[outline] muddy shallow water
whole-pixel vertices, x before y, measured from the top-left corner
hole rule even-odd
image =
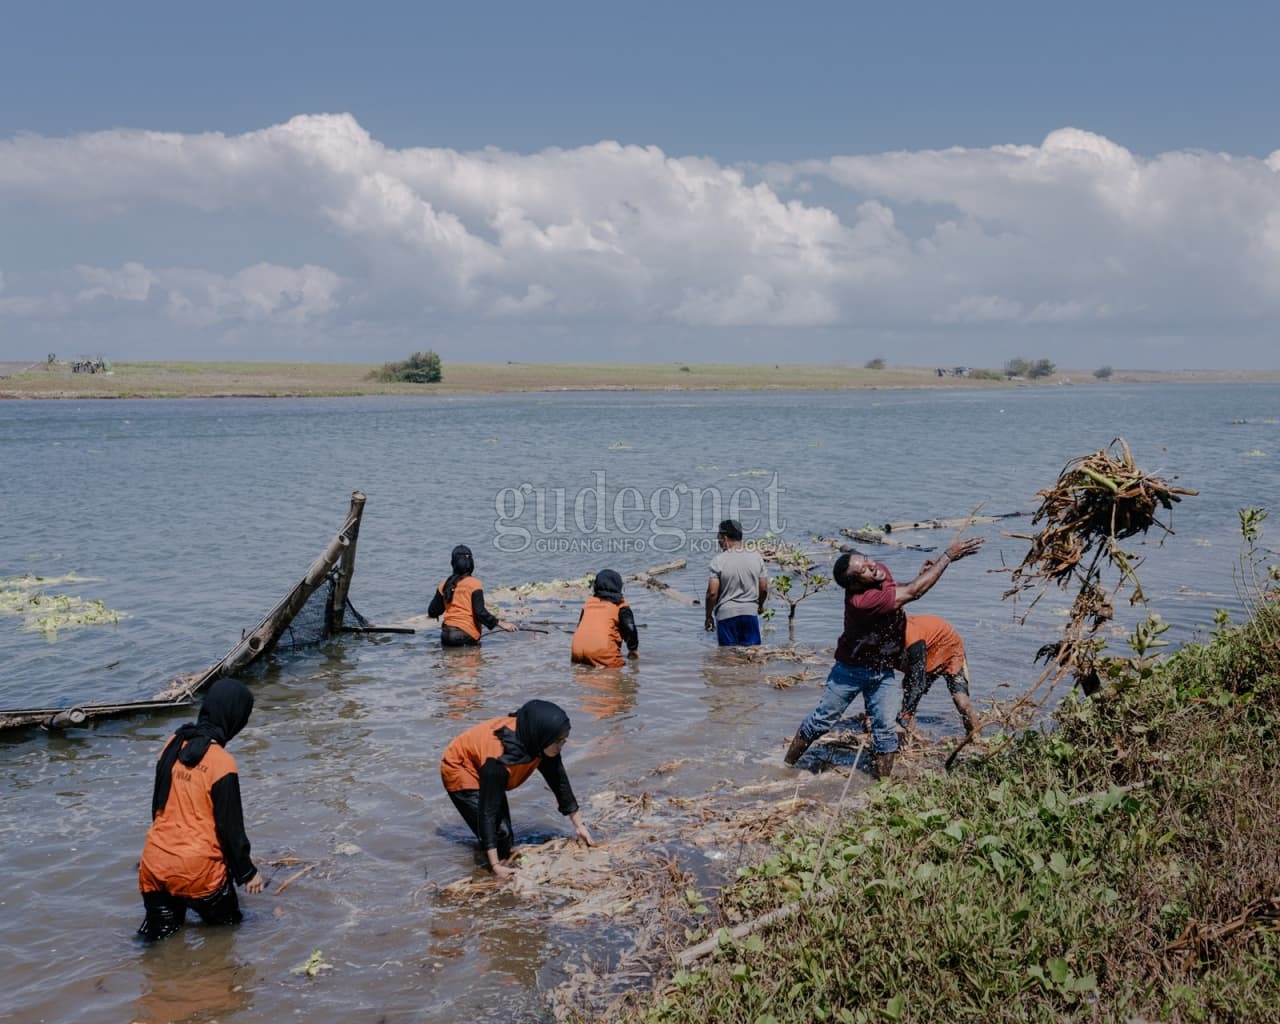
[[[572,579],[606,566],[630,573],[683,556],[689,565],[662,578],[700,598],[716,517],[694,521],[693,491],[738,501],[765,528],[772,503],[784,539],[818,551],[811,536],[879,522],[1025,510],[1068,460],[1124,435],[1141,467],[1203,492],[1175,509],[1176,537],[1139,547],[1147,594],[1179,643],[1206,633],[1216,608],[1235,608],[1236,507],[1278,504],[1280,387],[1273,385],[1150,385],[991,392],[511,396],[422,401],[383,399],[0,403],[6,513],[0,526],[0,576],[77,574],[88,581],[69,589],[126,614],[117,625],[61,631],[54,640],[0,617],[0,708],[150,695],[176,674],[215,662],[296,580],[342,521],[352,489],[368,494],[351,600],[365,617],[388,624],[420,617],[456,543],[469,543],[489,593],[535,580]],[[356,636],[275,657],[246,677],[258,698],[251,724],[234,742],[254,853],[273,883],[261,897],[242,897],[248,920],[238,929],[189,928],[150,950],[131,938],[141,915],[135,868],[147,822],[152,762],[167,733],[193,713],[121,719],[56,735],[35,730],[0,735],[0,816],[3,1020],[375,1021],[546,1020],[549,993],[577,965],[618,963],[635,934],[627,915],[566,915],[572,896],[548,883],[540,891],[456,895],[477,873],[468,833],[439,786],[438,755],[456,731],[534,696],[560,701],[575,723],[565,763],[603,849],[671,854],[706,888],[744,854],[740,840],[706,843],[708,814],[800,797],[832,802],[844,777],[816,778],[781,766],[787,736],[815,701],[839,626],[838,600],[821,593],[799,606],[796,644],[812,661],[758,661],[715,649],[698,608],[634,583],[626,588],[642,627],[640,659],[620,670],[582,670],[567,663],[576,600],[500,603],[549,632],[493,636],[479,651],[442,651],[430,626],[413,635]],[[957,565],[918,609],[949,618],[966,638],[976,698],[1021,692],[1037,675],[1030,657],[1062,622],[1052,597],[1022,626],[1000,595],[1025,546],[1009,522],[972,527],[989,540],[981,555]],[[528,843],[571,834],[537,777],[511,796],[519,840]],[[958,731],[945,689],[934,688],[922,708],[921,725],[941,737]],[[924,553],[890,548],[875,551],[902,578],[915,572]],[[768,645],[788,642],[781,617],[765,629]],[[318,949],[326,968],[295,974]],[[950,536],[922,532],[909,539],[927,546]],[[589,517],[604,497],[605,522]]]

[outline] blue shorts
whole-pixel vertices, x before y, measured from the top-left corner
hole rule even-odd
[[[720,646],[756,646],[762,644],[758,616],[749,614],[717,620],[717,639]]]

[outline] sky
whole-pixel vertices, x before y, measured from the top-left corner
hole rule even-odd
[[[783,363],[1003,366],[1009,359],[1050,359],[1062,368],[1280,368],[1280,126],[1274,70],[1280,6],[1260,3],[812,3],[599,3],[181,3],[0,0],[0,361],[66,358],[384,362],[430,348],[448,361]]]

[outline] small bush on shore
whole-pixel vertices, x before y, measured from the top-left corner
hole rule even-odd
[[[443,378],[441,362],[439,356],[432,351],[415,353],[402,362],[387,363],[369,374],[369,379],[385,382],[425,383],[440,383]]]

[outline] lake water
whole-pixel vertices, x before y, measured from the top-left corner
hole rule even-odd
[[[457,543],[471,545],[485,590],[613,568],[627,574],[683,556],[688,567],[662,578],[700,597],[716,521],[736,491],[741,519],[815,551],[811,538],[870,523],[1029,511],[1068,461],[1125,437],[1142,469],[1201,492],[1173,512],[1174,537],[1134,540],[1151,609],[1172,622],[1175,642],[1206,636],[1216,608],[1237,611],[1238,507],[1280,505],[1280,385],[1091,385],[1055,388],[724,394],[607,393],[400,399],[0,402],[0,576],[77,574],[87,581],[59,588],[126,614],[117,625],[61,630],[54,640],[0,617],[0,708],[148,697],[175,676],[216,662],[298,578],[341,524],[353,489],[368,494],[351,600],[367,619],[390,624],[422,615]],[[695,797],[713,787],[788,779],[780,758],[793,728],[816,701],[821,682],[776,689],[765,676],[788,671],[718,651],[702,627],[702,611],[633,583],[626,589],[643,627],[639,662],[613,674],[570,669],[567,631],[495,637],[474,653],[441,652],[434,628],[407,635],[358,636],[274,657],[246,677],[258,696],[253,720],[231,747],[239,762],[249,836],[259,861],[293,855],[323,867],[277,896],[242,897],[247,923],[236,929],[186,928],[182,936],[144,950],[131,937],[141,915],[135,868],[148,820],[153,760],[166,735],[194,712],[106,721],[60,734],[31,730],[0,734],[1,1021],[537,1021],[571,954],[626,941],[603,926],[555,927],[537,903],[513,898],[497,916],[438,899],[435,888],[475,871],[467,832],[439,786],[438,755],[456,731],[537,695],[563,704],[575,723],[565,762],[590,822],[593,793],[655,791]],[[989,541],[912,610],[946,616],[966,638],[976,698],[1022,692],[1040,673],[1031,656],[1062,627],[1055,596],[1021,625],[1002,593],[1027,544],[1004,533],[1030,530],[1028,518],[970,527]],[[839,598],[828,591],[799,606],[796,643],[827,661],[840,626]],[[511,797],[520,838],[570,834],[538,779]],[[934,688],[922,709],[921,726],[937,735],[958,732],[944,687]],[[875,548],[900,579],[915,575],[923,553]],[[335,969],[312,980],[290,972],[318,948]],[[578,604],[538,608],[538,616],[571,625]],[[945,544],[949,531],[905,534],[920,544]],[[781,618],[766,629],[766,644],[787,642]]]

